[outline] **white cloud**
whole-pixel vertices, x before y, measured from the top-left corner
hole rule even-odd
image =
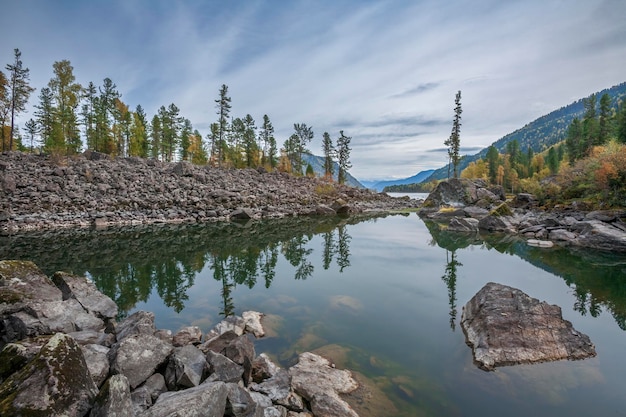
[[[565,2],[557,0],[513,2],[475,1],[366,2],[353,0],[310,2],[162,2],[143,1],[106,3],[21,1],[6,6],[9,23],[0,27],[0,37],[7,46],[0,53],[8,63],[14,46],[22,49],[25,66],[30,67],[33,84],[40,89],[50,79],[52,62],[70,58],[80,82],[101,84],[103,77],[111,77],[131,107],[141,104],[151,116],[159,106],[174,102],[185,116],[206,133],[208,125],[216,119],[214,102],[221,84],[228,84],[235,118],[249,113],[259,122],[268,113],[276,129],[279,143],[292,133],[293,123],[305,123],[315,129],[316,138],[311,149],[318,152],[323,131],[337,137],[341,128],[352,138],[352,174],[362,178],[408,177],[423,169],[440,167],[446,160],[445,152],[432,152],[449,136],[456,90],[462,90],[463,118],[461,141],[466,148],[486,146],[543,114],[603,88],[625,81],[622,69],[626,63],[626,27],[622,22],[626,7],[623,1]]]

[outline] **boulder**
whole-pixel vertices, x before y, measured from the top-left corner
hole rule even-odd
[[[441,181],[433,191],[429,195],[423,203],[423,207],[428,208],[439,208],[443,206],[456,207],[462,207],[471,205],[477,201],[476,186],[471,180],[465,179],[450,179],[446,181]]]
[[[52,276],[52,280],[56,286],[60,289],[63,295],[63,299],[66,300],[71,298],[76,299],[85,310],[104,320],[111,319],[115,319],[118,313],[118,308],[114,301],[99,291],[93,282],[89,281],[86,277],[81,277],[62,272],[57,272]]]
[[[175,348],[169,359],[165,374],[165,380],[168,388],[173,391],[179,389],[189,388],[199,385],[204,374],[205,370],[208,366],[204,355],[199,349],[192,345],[188,345]]]
[[[0,354],[0,383],[1,383],[12,374],[18,371],[38,354],[43,346],[48,342],[51,336],[38,336],[38,337],[20,340],[5,345]]]
[[[234,383],[228,383],[227,386],[228,393],[227,394],[226,410],[226,415],[234,417],[264,417],[263,407],[256,403],[250,393],[245,389]]]
[[[111,371],[115,374],[122,374],[126,376],[132,389],[136,388],[155,372],[156,368],[163,364],[173,349],[173,346],[152,335],[146,334],[137,334],[127,337],[113,346],[109,352],[109,358],[111,365]]]
[[[498,366],[551,361],[566,359],[583,359],[597,355],[595,349],[588,336],[576,331],[570,322],[563,319],[560,307],[532,298],[518,289],[495,283],[488,283],[464,306],[461,318],[461,324],[465,334],[467,344],[472,347],[474,360],[481,369],[492,370]]]
[[[261,313],[253,311],[247,311],[242,313],[242,317],[245,323],[244,332],[248,333],[252,333],[255,337],[259,338],[264,336],[265,334],[261,321],[263,316]]]
[[[570,243],[576,240],[578,235],[574,233],[563,229],[555,229],[550,231],[549,230],[548,236],[549,240],[556,241],[563,241],[570,242]]]
[[[216,381],[231,382],[235,383],[241,380],[244,371],[243,367],[237,364],[223,355],[209,350],[206,356],[206,358],[208,365],[208,376],[206,380],[210,382]]]
[[[189,326],[184,328],[179,331],[173,336],[172,343],[175,347],[180,347],[185,346],[189,344],[199,344],[202,339],[202,333],[201,329],[197,326]]]
[[[234,220],[248,220],[253,218],[255,213],[251,210],[247,208],[241,208],[235,210],[231,213],[230,214],[230,218]]]
[[[96,386],[100,387],[108,377],[110,368],[108,357],[109,348],[96,344],[86,344],[88,345],[81,346],[82,352],[91,376]]]
[[[57,333],[43,346],[37,356],[18,372],[13,374],[0,385],[0,415],[5,416],[32,415],[48,415],[83,416],[87,414],[97,393],[97,388],[92,380],[79,345],[68,335]]]
[[[604,222],[597,220],[582,221],[577,225],[580,229],[577,241],[577,245],[603,250],[619,252],[626,252],[626,231]]]
[[[227,331],[217,336],[215,336],[205,342],[199,346],[200,350],[206,353],[209,351],[220,353],[227,345],[235,339],[240,336],[234,331]],[[211,332],[208,333],[211,334]]]
[[[227,385],[223,382],[212,382],[210,383],[204,383],[199,386],[176,392],[168,392],[161,394],[155,404],[150,408],[139,414],[138,417],[160,417],[183,416],[223,416],[225,412],[228,392]]]
[[[274,376],[281,369],[264,353],[259,354],[253,362],[252,375],[252,380],[257,383],[259,383]]]
[[[116,326],[116,335],[118,342],[129,336],[139,334],[147,334],[152,335],[157,331],[154,322],[154,313],[143,311],[137,311]]]
[[[349,371],[335,369],[328,360],[316,354],[306,352],[299,355],[298,363],[289,369],[294,391],[310,402],[312,414],[317,417],[358,417],[357,413],[338,395],[348,393],[357,389],[358,385]]]
[[[96,398],[89,417],[135,417],[132,406],[130,388],[128,380],[124,375],[114,375],[106,381]]]
[[[222,350],[222,354],[237,364],[243,366],[244,371],[242,380],[246,386],[251,381],[252,363],[255,357],[255,351],[253,343],[250,340],[247,335],[242,335],[233,340]]]
[[[472,218],[455,218],[457,217],[451,219],[448,226],[448,230],[453,231],[470,233],[473,232],[478,232],[479,220]]]
[[[321,204],[319,204],[315,209],[315,214],[320,215],[334,215],[337,213],[334,209],[327,205]]]

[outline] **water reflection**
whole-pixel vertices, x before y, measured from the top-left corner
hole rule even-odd
[[[238,286],[254,287],[260,280],[267,289],[272,284],[280,254],[295,268],[294,280],[306,280],[314,274],[314,266],[310,258],[314,250],[310,244],[314,235],[324,233],[322,252],[324,269],[328,269],[334,260],[341,271],[350,266],[350,237],[345,226],[364,220],[358,217],[348,218],[331,217],[312,219],[289,219],[267,222],[229,223],[203,225],[151,226],[98,230],[39,232],[0,237],[0,259],[15,259],[32,260],[49,275],[61,270],[89,276],[101,290],[117,303],[122,314],[130,310],[139,302],[146,302],[154,289],[165,305],[178,312],[182,311],[196,276],[207,267],[213,271],[213,278],[221,283],[221,315],[232,315],[235,308],[232,292]]]
[[[571,307],[582,315],[588,314],[597,318],[601,313],[603,308],[611,314],[620,328],[626,331],[626,257],[622,254],[616,254],[587,249],[554,247],[550,248],[538,248],[527,245],[524,240],[516,236],[501,234],[490,234],[480,235],[447,231],[433,222],[425,222],[432,236],[431,243],[449,251],[454,255],[455,250],[476,246],[520,257],[535,266],[562,278],[573,291],[574,301]],[[456,273],[456,267],[461,265],[449,265],[456,259],[452,256],[447,259],[444,277],[449,293],[453,295],[456,275],[453,280],[449,278],[450,271]]]
[[[457,268],[463,265],[456,260],[456,250],[450,251],[446,250],[446,266],[444,275],[442,277],[443,282],[445,283],[448,290],[450,324],[451,330],[455,332],[457,311],[456,300],[457,302],[456,294],[456,290]]]

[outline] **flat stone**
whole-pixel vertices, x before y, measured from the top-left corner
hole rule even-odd
[[[131,398],[130,388],[128,380],[124,375],[114,375],[107,380],[98,394],[94,402],[94,405],[90,413],[89,417],[134,417]]]
[[[208,366],[204,355],[199,349],[192,345],[186,345],[186,346],[175,348],[170,357],[166,371],[165,378],[167,385],[170,390],[174,390],[188,388],[199,385],[204,374],[205,370]]]
[[[159,417],[182,416],[223,416],[225,412],[228,390],[224,382],[212,382],[210,383],[204,383],[199,386],[180,391],[163,393],[152,407],[145,411],[139,414],[139,417]]]
[[[81,347],[85,360],[91,376],[96,386],[100,387],[108,377],[110,368],[108,357],[109,348],[96,344],[89,344],[81,346]]]
[[[118,342],[131,335],[140,334],[146,334],[153,335],[156,331],[154,320],[155,318],[154,313],[143,311],[137,311],[116,326],[116,334]]]
[[[137,334],[125,338],[119,343],[113,346],[109,352],[109,356],[112,372],[122,374],[128,378],[131,388],[134,389],[154,373],[157,367],[164,363],[173,348],[173,346],[152,335],[144,334]]]
[[[64,299],[74,298],[79,302],[84,309],[102,319],[114,319],[118,313],[118,309],[114,301],[99,291],[93,282],[89,281],[86,277],[82,277],[62,272],[57,272],[52,276],[52,280],[61,291]]]
[[[596,356],[595,347],[587,336],[575,330],[570,322],[562,318],[560,307],[532,298],[518,289],[495,283],[488,283],[464,306],[461,320],[461,324],[466,336],[466,342],[472,349],[475,362],[481,369],[492,370],[499,366],[552,361],[564,359],[583,359]]]
[[[173,336],[172,343],[175,347],[181,347],[190,344],[197,344],[201,343],[202,337],[202,333],[201,329],[197,326],[188,326],[180,330]]]

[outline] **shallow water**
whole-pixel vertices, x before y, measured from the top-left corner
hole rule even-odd
[[[486,240],[441,232],[412,214],[360,221],[335,218],[287,220],[261,223],[150,227],[73,233],[34,233],[0,238],[0,258],[32,259],[48,273],[63,269],[87,275],[128,314],[139,309],[155,311],[158,327],[174,330],[193,324],[207,331],[226,314],[255,310],[267,313],[272,335],[257,342],[257,352],[265,351],[286,367],[294,362],[299,352],[313,349],[332,357],[338,365],[360,372],[374,390],[380,390],[385,398],[374,396],[380,408],[373,407],[371,415],[402,416],[555,416],[621,415],[626,408],[623,389],[626,378],[626,257],[583,251],[533,248],[510,236],[493,236]],[[489,373],[476,368],[459,323],[462,306],[488,281],[511,285],[538,299],[562,306],[563,315],[578,330],[589,335],[598,352],[598,357],[582,361],[503,367]]]

